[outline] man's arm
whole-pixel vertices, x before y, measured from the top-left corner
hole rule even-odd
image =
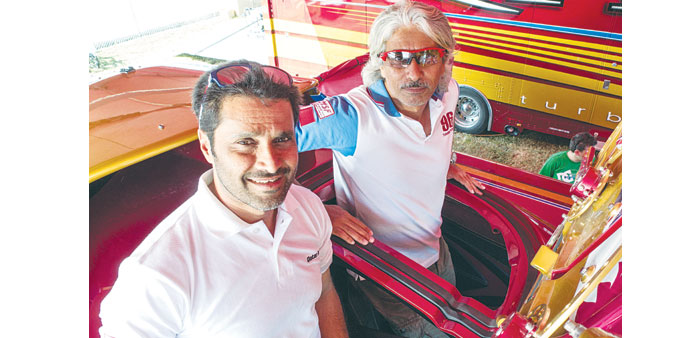
[[[317,149],[328,149],[339,152],[345,156],[350,156],[354,154],[356,147],[358,131],[358,115],[354,106],[350,104],[349,100],[342,96],[335,96],[314,103],[301,109],[298,122],[295,128],[295,134],[298,151],[302,152]]]
[[[472,177],[464,170],[460,167],[454,163],[450,163],[449,169],[447,175],[447,179],[454,179],[459,182],[463,185],[473,194],[482,195],[482,190],[486,189],[483,184]]]
[[[340,300],[338,295],[333,285],[329,268],[322,275],[322,287],[321,296],[315,304],[315,308],[318,316],[321,337],[334,338],[348,337],[348,333],[345,322]]]
[[[373,232],[365,224],[338,205],[324,205],[327,212],[332,223],[332,234],[342,239],[350,244],[354,244],[356,241],[363,245],[365,245],[374,242]]]
[[[328,149],[340,153],[344,156],[353,156],[357,145],[358,125],[358,113],[355,108],[345,96],[334,96],[318,102],[312,103],[309,107],[301,109],[299,121],[295,129],[296,142],[300,153],[301,152],[317,149]],[[357,241],[363,245],[374,242],[373,232],[359,220],[338,206],[332,205],[324,205],[333,226],[332,234],[337,236],[352,245]]]
[[[118,271],[118,278],[108,294],[101,303],[100,314],[102,326],[99,330],[101,337],[175,337],[177,333],[182,332],[183,315],[187,299],[179,284],[174,282],[159,271],[133,262],[128,259],[122,263]]]

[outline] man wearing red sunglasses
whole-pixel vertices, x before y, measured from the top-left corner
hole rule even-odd
[[[333,233],[351,244],[357,241],[365,246],[376,238],[447,280],[454,286],[455,278],[448,247],[441,236],[441,213],[447,179],[453,178],[462,183],[470,192],[480,194],[485,187],[451,162],[455,109],[458,97],[458,84],[451,77],[455,41],[447,19],[439,9],[420,2],[404,0],[385,9],[374,21],[369,36],[369,60],[362,70],[363,85],[348,92],[313,104],[313,110],[302,112],[296,134],[300,151],[323,148],[334,149],[334,175],[338,206],[327,206],[333,225]],[[447,337],[442,332],[402,303],[374,284],[362,278],[354,283],[388,321],[396,334],[408,337]]]
[[[329,267],[332,261],[331,224],[320,199],[309,190],[292,184],[295,176],[298,156],[294,135],[294,122],[298,115],[299,94],[289,75],[280,69],[244,61],[228,63],[202,75],[193,92],[193,106],[199,121],[199,136],[202,153],[213,167],[200,177],[197,192],[156,227],[120,266],[117,281],[101,305],[101,337],[347,337],[340,301],[332,283]]]

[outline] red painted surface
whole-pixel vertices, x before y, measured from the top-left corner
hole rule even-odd
[[[89,220],[90,227],[89,266],[90,329],[92,337],[97,337],[96,331],[100,325],[100,320],[97,316],[100,302],[114,282],[117,276],[117,268],[122,260],[128,256],[151,231],[155,226],[196,191],[199,176],[210,167],[201,155],[198,142],[193,142],[126,168],[91,184],[90,188],[103,184],[99,191],[90,197],[89,204],[90,209]]]
[[[616,278],[612,283],[608,282],[604,282],[600,283],[594,292],[597,292],[597,298],[595,302],[584,302],[579,308],[576,313],[575,321],[587,327],[599,327],[609,332],[622,335],[622,261],[618,265],[618,273]]]
[[[496,314],[501,314],[506,315],[514,311],[518,305],[527,280],[527,272],[528,263],[530,259],[524,250],[525,246],[516,230],[512,226],[509,220],[499,211],[483,200],[459,188],[455,189],[448,186],[447,195],[458,200],[462,201],[484,217],[489,223],[491,227],[502,234],[507,250],[508,261],[510,266],[513,267],[510,274],[509,284],[505,300],[501,306],[497,309]],[[493,190],[489,186],[486,190]],[[539,248],[537,246],[533,252]]]
[[[526,129],[537,130],[547,134],[568,138],[580,132],[588,132],[592,134],[598,133],[597,139],[604,142],[611,134],[612,130],[599,126],[558,116],[535,111],[524,108],[495,101],[490,101],[493,111],[493,115],[491,131],[500,133],[504,133],[504,128],[506,125],[517,126],[521,129]]]
[[[557,196],[562,196],[561,201],[534,191],[523,190],[515,184],[495,181],[490,182],[496,187],[495,192],[505,200],[517,206],[520,211],[527,214],[526,216],[534,219],[538,224],[531,222],[534,227],[534,231],[542,241],[546,241],[552,232],[562,221],[562,215],[567,213],[571,205],[571,199],[567,202],[570,186],[569,184],[546,177],[508,166],[461,153],[457,153],[457,163],[480,170],[489,175],[499,176],[505,179],[524,183],[534,188],[553,193]],[[486,182],[487,178],[472,173],[471,175]]]
[[[443,331],[455,337],[475,337],[476,335],[460,324],[446,319],[440,310],[435,306],[410,289],[406,287],[393,278],[386,274],[381,270],[374,267],[359,257],[340,246],[334,244],[334,255],[344,261],[348,264],[357,268],[363,275],[376,282],[405,302],[413,306],[424,315],[430,319],[435,325]],[[387,246],[376,241],[377,246],[386,250]]]

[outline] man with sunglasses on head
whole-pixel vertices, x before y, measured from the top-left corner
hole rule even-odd
[[[192,103],[199,122],[198,133],[202,154],[213,167],[200,177],[197,192],[157,226],[120,266],[117,280],[101,306],[102,325],[100,332],[103,337],[347,337],[340,301],[332,284],[329,267],[332,260],[331,223],[320,199],[309,190],[293,184],[298,158],[294,129],[298,114],[299,93],[288,74],[280,69],[242,60],[223,65],[202,75],[194,89]]]
[[[313,104],[313,109],[302,112],[296,134],[300,151],[323,148],[333,149],[335,186],[338,206],[326,206],[333,223],[333,234],[352,244],[356,241],[364,245],[374,241],[373,237],[395,249],[455,285],[455,276],[448,248],[441,236],[441,214],[447,178],[452,178],[462,183],[470,192],[480,194],[485,187],[451,162],[455,109],[458,97],[458,85],[451,77],[455,41],[447,19],[439,9],[419,2],[405,0],[386,8],[374,21],[369,36],[369,60],[362,70],[363,85],[348,92]],[[404,304],[369,281],[359,278],[354,283],[388,321],[395,333],[408,337],[446,337],[443,333]]]

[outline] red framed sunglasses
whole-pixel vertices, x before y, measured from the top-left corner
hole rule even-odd
[[[415,59],[419,66],[426,66],[436,64],[441,61],[446,54],[446,50],[444,48],[434,47],[429,47],[427,48],[412,50],[395,50],[383,52],[378,55],[383,61],[387,62],[391,67],[398,68],[405,68]]]
[[[204,96],[200,104],[200,116],[201,118],[206,98],[206,94],[212,83],[212,82],[221,88],[234,84],[243,80],[250,71],[252,66],[249,64],[233,64],[212,71],[208,79],[208,83],[205,89]],[[261,65],[261,67],[265,74],[270,77],[273,82],[284,85],[291,86],[293,83],[292,77],[285,71],[277,67]]]
[[[251,68],[251,64],[235,64],[214,70],[210,74],[209,81],[207,88],[209,87],[212,81],[219,87],[224,87],[241,81],[245,78],[246,74],[250,72]],[[292,77],[285,71],[279,68],[271,66],[261,66],[263,71],[271,78],[273,82],[290,86],[293,82]]]

